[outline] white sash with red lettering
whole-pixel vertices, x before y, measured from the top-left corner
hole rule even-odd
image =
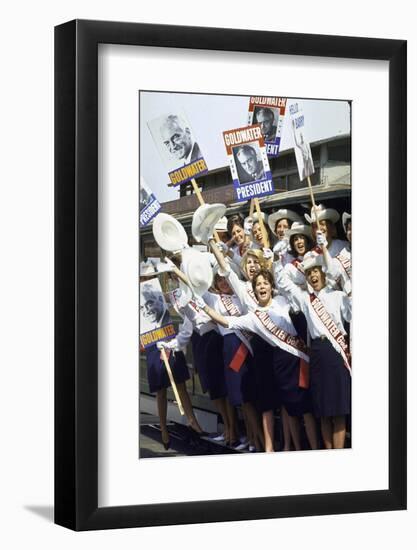
[[[309,360],[305,343],[297,336],[291,335],[275,324],[266,311],[262,311],[258,309],[254,311],[255,317],[264,329],[266,329],[274,338],[275,343],[282,349],[308,362]]]
[[[326,335],[336,351],[341,354],[345,365],[351,375],[351,367],[348,355],[349,352],[347,343],[343,334],[334,321],[330,314],[329,314],[320,300],[315,294],[311,293],[310,296],[310,300],[312,308],[317,317],[321,322],[326,330]]]
[[[220,299],[229,316],[240,316],[241,312],[230,296],[225,295],[221,294]],[[236,334],[241,341],[251,350],[250,341],[252,336],[250,332],[243,330],[235,330]]]
[[[341,253],[338,255],[336,257],[344,271],[349,279],[351,279],[351,258],[350,254],[345,250],[347,249],[343,249]]]

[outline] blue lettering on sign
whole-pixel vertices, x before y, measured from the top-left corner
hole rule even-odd
[[[290,114],[293,115],[298,112],[298,103],[297,103],[290,105]]]
[[[297,129],[303,126],[304,126],[304,115],[301,116],[295,119],[295,128]]]

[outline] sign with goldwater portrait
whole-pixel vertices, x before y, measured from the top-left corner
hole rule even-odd
[[[157,278],[150,279],[140,283],[140,343],[145,348],[151,346],[159,341],[168,339],[175,336],[175,331],[159,280]]]
[[[190,124],[185,114],[179,110],[175,112],[167,113],[152,120],[148,121],[148,126],[153,138],[156,147],[161,157],[167,168],[169,177],[172,185],[180,185],[200,176],[208,171],[208,167],[204,158],[198,142],[193,132]]]
[[[256,125],[229,130],[223,132],[223,136],[237,200],[244,201],[274,193],[274,189],[267,155],[260,125]]]
[[[263,136],[268,157],[274,157],[278,156],[280,148],[281,138],[286,109],[287,98],[279,97],[251,96],[249,100],[248,117],[248,125],[260,124],[262,136]]]

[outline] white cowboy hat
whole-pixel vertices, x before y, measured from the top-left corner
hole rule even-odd
[[[307,252],[304,256],[303,262],[301,264],[302,269],[305,271],[310,269],[314,267],[322,267],[323,265],[323,255],[315,253],[316,252]]]
[[[224,216],[219,219],[214,228],[216,231],[223,232],[227,232],[227,220],[226,216]]]
[[[158,245],[164,250],[172,252],[176,252],[180,251],[187,246],[188,238],[186,233],[183,227],[174,217],[164,213],[159,213],[154,219],[152,227],[154,237]]]
[[[304,214],[305,218],[310,224],[315,223],[316,219],[316,209],[317,211],[318,221],[329,220],[335,223],[340,219],[340,215],[336,210],[331,208],[326,208],[323,204],[319,204],[314,210],[314,206],[311,210],[311,216],[307,214]]]
[[[351,222],[351,214],[344,212],[342,215],[342,224],[346,235],[347,228],[347,224],[350,220]]]
[[[312,236],[311,227],[307,225],[305,225],[301,222],[294,222],[291,226],[291,228],[287,231],[286,236],[288,239],[293,235],[301,234],[306,236],[312,240]]]
[[[294,222],[298,221],[298,223],[302,221],[301,217],[293,211],[288,209],[279,209],[278,211],[273,213],[269,215],[268,220],[268,224],[272,232],[275,234],[275,227],[278,221],[282,219],[288,219]]]
[[[212,237],[215,226],[224,215],[226,211],[226,206],[223,204],[202,204],[194,213],[192,223],[192,234],[197,242],[203,242],[204,244],[208,244],[208,240]]]
[[[147,277],[156,275],[157,273],[155,269],[154,264],[148,260],[147,262],[143,261],[140,263],[139,270],[139,276],[142,277]]]
[[[213,271],[210,259],[210,254],[196,251],[190,248],[183,251],[181,269],[186,276],[192,288],[192,290],[196,295],[201,296],[209,289],[213,281]]]

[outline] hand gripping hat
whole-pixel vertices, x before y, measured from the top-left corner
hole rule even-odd
[[[176,252],[180,251],[187,246],[188,238],[183,226],[173,217],[164,213],[159,213],[154,219],[152,227],[154,237],[158,245],[164,250],[172,252]]]
[[[275,234],[275,228],[278,221],[282,219],[287,219],[293,222],[302,222],[301,218],[298,214],[291,210],[287,209],[279,209],[278,211],[273,213],[269,215],[268,220],[268,224],[272,232]]]
[[[213,271],[210,259],[211,255],[207,253],[203,253],[190,248],[183,251],[181,269],[186,276],[190,284],[193,291],[196,295],[201,296],[211,287],[213,280]]]
[[[316,222],[316,209],[317,213],[318,221],[329,220],[333,222],[333,223],[337,223],[340,217],[338,213],[335,209],[330,208],[326,208],[323,204],[319,204],[314,210],[314,206],[311,210],[311,216],[307,214],[304,215],[306,220],[311,224]]]
[[[203,204],[194,212],[192,224],[192,233],[197,242],[202,242],[208,245],[208,241],[212,236],[216,225],[226,212],[226,206],[222,204]]]
[[[245,218],[244,223],[248,222],[250,219],[253,223],[257,223],[259,220],[259,216],[258,212],[254,212],[252,215],[252,217],[249,216]],[[261,212],[261,217],[265,225],[268,221],[268,215],[263,212]]]

